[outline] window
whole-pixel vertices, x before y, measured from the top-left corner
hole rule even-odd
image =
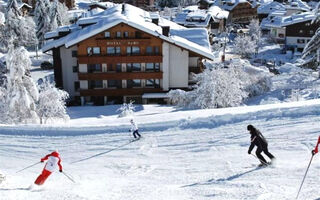
[[[108,80],[108,88],[122,88],[122,81],[120,80]]]
[[[121,63],[117,63],[116,66],[116,70],[117,72],[121,72],[122,70],[121,71],[122,67]]]
[[[134,46],[132,48],[132,54],[136,55],[140,54],[140,47]]]
[[[78,72],[78,66],[73,66],[73,72],[76,73]]]
[[[310,23],[305,23],[305,26],[310,26]]]
[[[72,57],[77,57],[77,51],[72,51]]]
[[[118,55],[122,54],[121,53],[121,48],[119,47],[115,47],[115,53]]]
[[[153,48],[151,46],[147,46],[146,49],[146,54],[151,55],[153,52]]]
[[[142,33],[138,31],[136,31],[135,34],[135,38],[142,38]]]
[[[115,47],[107,47],[107,55],[111,55],[115,54]]]
[[[127,88],[140,87],[141,87],[141,80],[137,79],[132,79],[134,80],[127,80]]]
[[[313,29],[312,31],[311,29],[309,32],[310,35],[313,35],[314,33]]]
[[[303,39],[297,39],[297,43],[301,44],[305,43],[305,40]]]
[[[160,80],[158,79],[147,79],[146,82],[146,86],[149,87],[159,88],[160,86]]]
[[[104,81],[100,80],[90,80],[89,83],[89,89],[103,88],[102,87],[103,84],[101,83]]]
[[[87,55],[91,56],[93,53],[92,47],[88,47],[87,50]]]
[[[111,36],[110,32],[105,32],[105,38],[110,38]]]
[[[131,51],[132,53],[131,48],[131,47],[127,47],[127,55],[131,55]]]
[[[132,72],[132,63],[127,63],[126,67],[127,67],[126,71],[128,72]]]
[[[119,31],[116,32],[116,37],[119,38],[121,38],[121,32]]]
[[[127,55],[139,55],[140,53],[140,47],[136,46],[131,46],[133,47],[129,46],[131,47],[127,47]]]
[[[90,73],[97,72],[101,72],[102,71],[101,64],[88,64],[88,72]]]
[[[100,47],[93,47],[93,54],[100,54]]]
[[[127,32],[123,32],[123,36],[124,38],[128,38],[129,37],[129,33]]]
[[[113,67],[113,64],[107,64],[107,68],[108,72],[114,72],[115,71]]]
[[[75,91],[79,91],[80,87],[80,82],[79,81],[75,81],[74,83],[74,87]]]
[[[299,30],[299,33],[302,34],[304,33],[304,30]]]
[[[160,53],[160,48],[157,46],[155,46],[154,49],[154,53],[155,55],[159,55]]]
[[[155,63],[155,71],[160,71],[160,63]]]
[[[141,71],[141,67],[140,63],[133,63],[132,66],[132,71]]]
[[[160,63],[146,63],[146,71],[160,71]]]

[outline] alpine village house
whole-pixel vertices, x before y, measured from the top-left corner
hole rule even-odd
[[[213,60],[207,29],[201,28],[189,29],[160,17],[157,19],[151,18],[149,13],[141,9],[128,4],[118,4],[96,15],[86,18],[80,18],[76,24],[60,27],[56,30],[45,35],[47,42],[42,48],[43,52],[52,51],[53,55],[54,75],[57,87],[61,88],[67,91],[74,102],[83,105],[89,104],[100,105],[128,102],[132,100],[136,103],[164,103],[167,98],[167,92],[171,89],[190,89],[192,73],[200,73],[203,67],[203,59]]]

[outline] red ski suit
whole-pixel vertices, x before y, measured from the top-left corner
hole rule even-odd
[[[48,160],[42,172],[38,177],[35,182],[35,184],[40,185],[44,184],[44,183],[46,180],[56,168],[58,164],[59,168],[59,171],[62,172],[62,169],[61,160],[60,156],[58,152],[55,151],[50,154],[46,155],[45,157],[41,158],[41,162],[43,162],[46,160]]]

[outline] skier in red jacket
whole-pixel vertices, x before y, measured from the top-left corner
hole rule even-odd
[[[41,158],[41,162],[43,162],[46,160],[48,160],[42,172],[35,181],[35,184],[38,185],[42,185],[51,174],[53,172],[54,172],[58,164],[59,168],[59,171],[62,172],[62,170],[61,159],[59,154],[57,151],[53,151],[52,153],[45,156],[46,157]]]

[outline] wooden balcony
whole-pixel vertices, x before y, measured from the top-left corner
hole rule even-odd
[[[94,89],[80,90],[80,96],[117,96],[136,95],[141,95],[145,93],[155,93],[164,91],[161,89],[163,88],[131,88],[115,89],[110,88],[106,89]]]
[[[143,79],[162,79],[163,77],[163,72],[102,72],[100,73],[78,73],[78,76],[79,80],[116,80]]]
[[[109,63],[161,63],[162,61],[162,55],[113,55],[115,56],[107,55],[94,55],[90,56],[78,56],[78,63],[81,64],[90,64]]]

